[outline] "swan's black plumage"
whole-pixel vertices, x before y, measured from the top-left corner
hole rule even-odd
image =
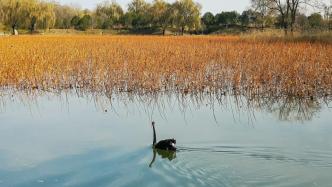
[[[155,122],[152,122],[153,134],[153,148],[161,150],[172,151],[176,151],[176,146],[175,148],[176,142],[176,140],[174,139],[170,139],[162,140],[157,143],[156,137],[155,126]]]

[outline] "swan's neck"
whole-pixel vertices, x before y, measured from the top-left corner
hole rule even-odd
[[[156,143],[156,135],[155,128],[154,124],[152,124],[153,130],[153,145],[157,144]]]

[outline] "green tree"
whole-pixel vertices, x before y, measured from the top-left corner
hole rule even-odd
[[[203,24],[208,27],[214,25],[215,23],[215,16],[210,12],[208,12],[203,15],[202,20]]]
[[[71,22],[72,18],[76,15],[79,15],[79,10],[76,9],[72,7],[64,5],[54,4],[55,23],[55,28],[65,29],[69,29],[72,25]],[[77,22],[78,24],[78,21]]]
[[[77,27],[78,30],[86,31],[88,28],[92,26],[92,17],[89,15],[84,15],[79,21]]]
[[[124,26],[128,28],[130,28],[132,26],[133,16],[131,13],[127,12],[120,18],[120,23]]]
[[[248,26],[250,24],[251,16],[251,10],[246,10],[245,12],[244,10],[239,18],[240,22],[243,27]]]
[[[121,17],[124,15],[124,12],[120,5],[114,2],[110,3],[106,1],[100,4],[98,4],[95,13],[96,20],[97,22],[97,26],[100,28],[107,29],[112,27],[113,25],[121,23],[120,22]]]
[[[173,17],[173,11],[171,5],[163,0],[154,0],[154,1],[150,9],[151,9],[150,11],[152,19],[152,23],[153,25],[161,28],[162,30],[163,35],[165,35],[166,30],[169,25],[171,25],[171,24]]]
[[[81,18],[79,16],[75,15],[74,18],[73,16],[70,22],[72,27],[75,27],[73,28],[78,29],[79,23]]]
[[[235,11],[230,11],[232,12],[223,12],[219,14],[216,15],[216,20],[217,24],[221,25],[225,25],[227,27],[230,25],[234,25],[238,23],[240,15]]]
[[[198,3],[196,3],[192,0],[178,0],[173,4],[174,12],[174,22],[177,27],[180,31],[183,36],[184,33],[186,28],[190,30],[194,29],[194,30],[198,31],[197,30],[201,29],[201,21],[200,17],[201,7]]]
[[[136,29],[140,28],[144,28],[148,26],[151,22],[151,16],[149,11],[150,9],[150,4],[148,3],[144,0],[133,0],[128,6],[128,18],[131,18],[128,20],[132,22],[129,24],[134,27]]]
[[[321,14],[319,13],[315,13],[311,14],[308,18],[309,24],[312,28],[321,28],[323,24],[323,18]]]

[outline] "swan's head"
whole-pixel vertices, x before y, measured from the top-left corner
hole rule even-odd
[[[170,139],[171,143],[175,145],[176,144],[176,140],[173,138],[174,139]]]
[[[152,126],[156,125],[155,124],[154,120],[152,123]]]

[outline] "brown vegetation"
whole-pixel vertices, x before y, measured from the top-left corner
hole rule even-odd
[[[163,92],[170,92],[186,94],[205,93],[244,95],[250,97],[276,97],[291,96],[307,98],[332,96],[332,45],[324,43],[296,42],[287,42],[279,41],[271,42],[243,40],[237,37],[169,37],[109,36],[23,36],[19,37],[0,37],[0,87],[22,90],[35,89],[49,91],[69,89],[79,89],[91,92],[111,93],[126,92],[141,94]]]

